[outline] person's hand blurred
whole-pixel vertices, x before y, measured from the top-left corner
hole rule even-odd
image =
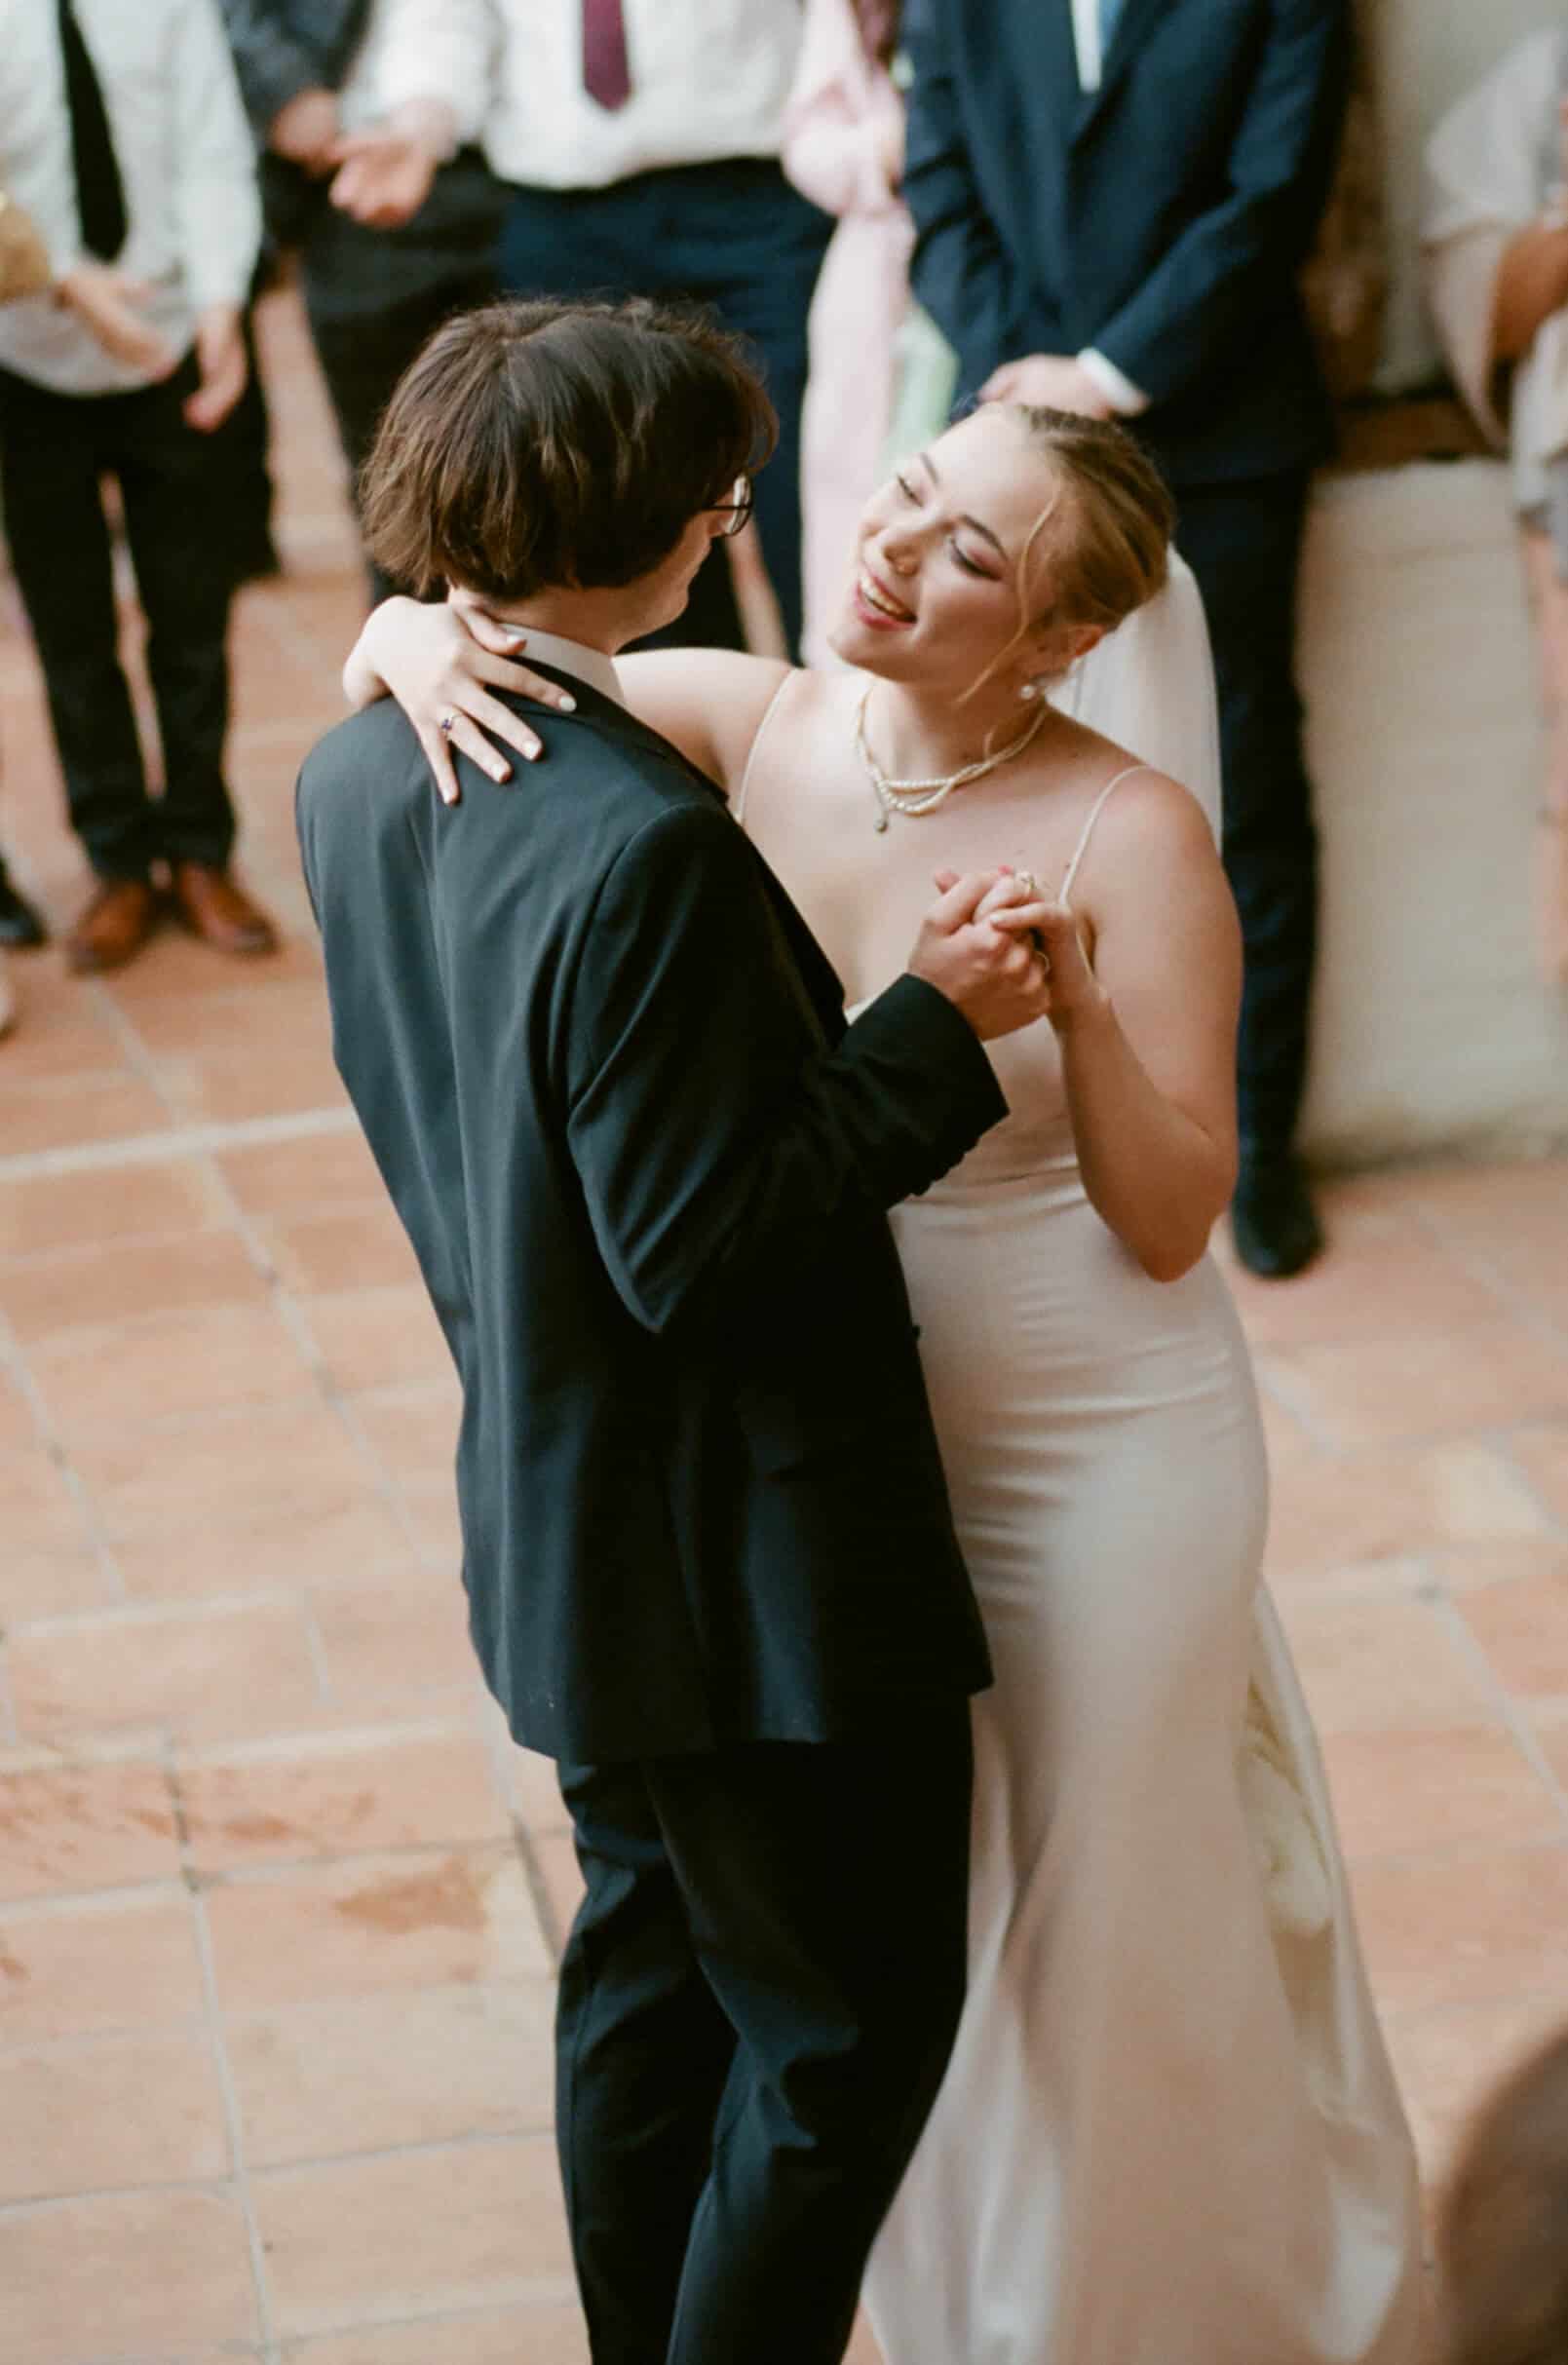
[[[75,315],[104,352],[156,384],[171,375],[178,363],[179,354],[141,315],[153,292],[143,284],[106,264],[86,259],[58,280],[56,291],[58,302]]]
[[[341,129],[337,95],[324,88],[310,88],[297,93],[274,117],[268,133],[268,144],[272,151],[321,177],[332,169]]]
[[[1101,420],[1113,419],[1115,410],[1091,376],[1074,357],[1037,354],[1004,364],[994,371],[980,390],[981,401],[1005,401],[1056,409]]]
[[[385,229],[400,228],[419,211],[429,196],[440,159],[440,152],[423,137],[386,125],[344,137],[335,150],[338,166],[329,192],[332,204],[365,226]]]
[[[905,121],[901,110],[889,113],[881,127],[878,138],[878,155],[889,191],[897,194],[902,183],[905,153]]]
[[[235,407],[247,384],[248,364],[239,310],[231,305],[210,306],[199,316],[195,350],[200,378],[198,389],[184,401],[185,422],[202,433],[213,433]]]

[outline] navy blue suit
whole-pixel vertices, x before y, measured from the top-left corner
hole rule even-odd
[[[1136,425],[1178,497],[1178,541],[1204,590],[1219,679],[1225,783],[1225,856],[1246,940],[1246,973],[1239,1066],[1243,1141],[1262,1154],[1288,1146],[1303,1090],[1316,924],[1316,844],[1292,671],[1295,580],[1309,471],[1331,449],[1332,426],[1297,286],[1331,176],[1348,80],[1347,0],[1125,0],[1096,93],[1080,90],[1069,0],[909,0],[904,28],[913,69],[905,192],[916,221],[915,290],[961,355],[961,394],[972,397],[998,363],[1035,352],[1071,355],[1092,345],[1152,399]]]

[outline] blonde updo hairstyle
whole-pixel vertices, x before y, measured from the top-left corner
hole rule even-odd
[[[1019,623],[1015,632],[974,686],[971,696],[1010,663],[1022,645],[1052,626],[1092,626],[1108,633],[1160,591],[1167,578],[1169,546],[1175,523],[1174,503],[1154,462],[1130,435],[1113,423],[1026,403],[998,404],[1019,427],[1036,452],[1048,459],[1055,481],[1051,498],[1034,522],[1015,564]],[[1039,545],[1052,525],[1049,560],[1043,561]]]

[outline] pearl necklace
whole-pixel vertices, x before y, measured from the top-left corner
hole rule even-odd
[[[858,705],[855,731],[856,746],[868,777],[877,805],[874,826],[879,833],[886,831],[895,813],[910,818],[922,818],[937,810],[958,787],[982,778],[1023,752],[1041,729],[1050,707],[1045,700],[1022,733],[995,754],[967,764],[950,775],[925,780],[900,781],[890,778],[875,760],[866,737],[866,712],[873,685],[868,685]]]

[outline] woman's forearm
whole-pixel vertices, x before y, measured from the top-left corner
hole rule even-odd
[[[1179,1279],[1204,1254],[1211,1228],[1228,1202],[1235,1182],[1236,1155],[1159,1090],[1131,1046],[1108,997],[1101,997],[1059,1028],[1067,1100],[1087,1194],[1096,1211],[1153,1279]]]
[[[418,605],[397,594],[372,610],[346,661],[341,677],[345,695],[354,709],[361,709],[391,694],[390,685],[378,669],[373,652],[377,640],[378,621],[386,608]]]
[[[1568,301],[1568,225],[1536,222],[1517,233],[1505,249],[1498,268],[1493,299],[1492,343],[1495,366],[1515,363],[1527,351],[1545,321]]]

